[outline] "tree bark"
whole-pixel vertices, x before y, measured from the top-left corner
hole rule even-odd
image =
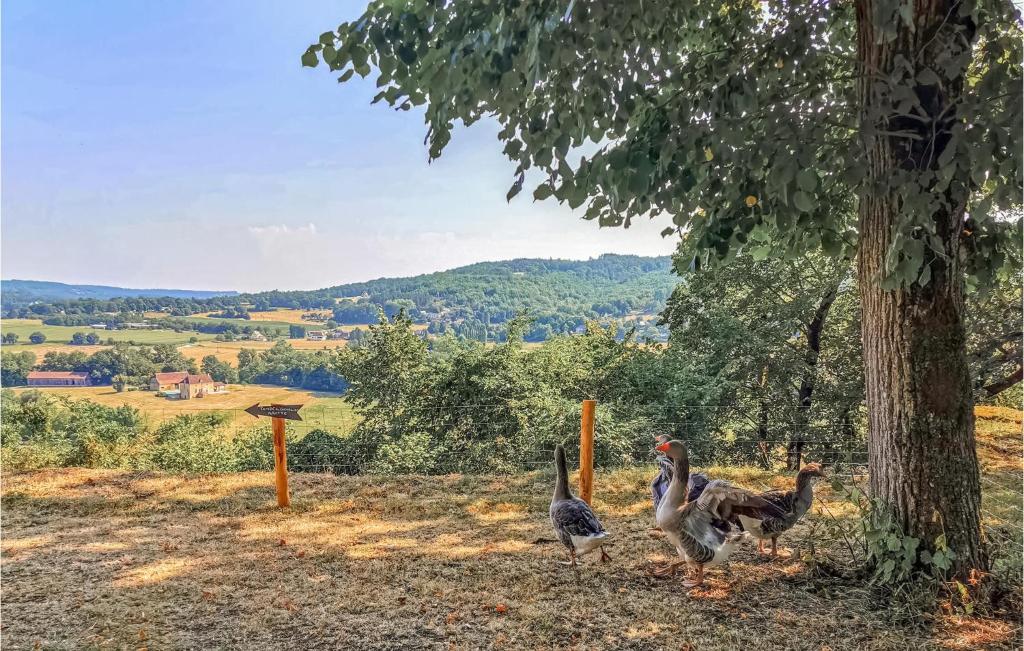
[[[817,377],[817,364],[820,354],[821,338],[827,316],[836,298],[839,286],[838,281],[825,295],[821,300],[806,328],[807,344],[804,361],[805,367],[797,398],[797,408],[795,416],[792,437],[787,447],[787,471],[799,470],[806,437],[806,428]]]
[[[899,59],[927,67],[937,48],[969,47],[974,31],[953,0],[914,1],[914,30],[899,19],[894,40],[876,32],[877,10],[870,0],[857,2],[858,51],[861,67],[860,97],[869,188],[858,204],[860,239],[858,270],[862,307],[862,334],[869,429],[869,466],[871,494],[889,507],[905,534],[919,538],[924,549],[933,549],[942,533],[955,556],[953,573],[963,577],[973,568],[987,567],[980,535],[980,501],[979,470],[975,447],[972,382],[965,346],[964,285],[960,246],[967,191],[946,189],[940,207],[930,218],[943,255],[926,258],[932,279],[923,286],[915,282],[893,290],[884,290],[885,262],[901,216],[900,189],[885,189],[894,171],[935,169],[935,160],[949,141],[948,128],[957,119],[956,102],[963,87],[963,72],[951,80],[947,72],[939,85],[918,85],[913,88],[930,120],[901,119],[879,78],[898,78]],[[919,136],[911,139],[896,134],[909,132]]]

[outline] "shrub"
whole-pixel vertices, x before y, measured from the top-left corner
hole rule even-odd
[[[359,439],[351,437],[342,437],[322,429],[316,429],[294,444],[289,445],[288,456],[289,468],[296,471],[312,471],[331,472],[337,474],[355,474],[361,471],[366,464],[368,458],[360,448]]]
[[[269,425],[259,425],[236,435],[233,441],[235,469],[239,471],[262,471],[274,469],[274,453],[272,433]]]
[[[217,413],[180,415],[161,425],[156,432],[156,443],[148,460],[153,467],[163,470],[193,472],[222,472],[236,470],[236,449],[233,441],[227,438],[219,429],[228,419],[225,415]]]
[[[436,471],[444,449],[434,443],[428,434],[420,432],[409,432],[396,441],[385,443],[378,449],[376,457],[370,467],[371,472],[388,475],[397,474],[429,474]]]

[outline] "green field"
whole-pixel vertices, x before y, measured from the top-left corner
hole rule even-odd
[[[176,332],[169,330],[108,330],[77,326],[55,326],[42,324],[41,320],[27,319],[3,319],[0,323],[0,329],[3,333],[12,332],[18,335],[19,343],[6,348],[32,347],[27,338],[34,332],[42,332],[46,337],[46,343],[68,343],[75,332],[87,333],[94,332],[105,342],[111,337],[116,341],[131,341],[137,344],[146,345],[162,343],[181,344],[188,343],[191,337],[195,337],[200,340],[212,340],[216,335],[199,333],[194,331]]]

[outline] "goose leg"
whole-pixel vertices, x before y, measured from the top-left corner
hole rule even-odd
[[[570,566],[575,569],[577,566],[575,548],[569,548],[570,556],[570,561],[560,561],[561,564]]]
[[[703,574],[704,570],[703,565],[697,565],[696,577],[693,581],[688,579],[683,582],[683,586],[687,588],[691,588],[700,586],[703,582]]]
[[[612,560],[611,557],[607,553],[602,546],[601,548],[600,546],[601,555],[600,562],[605,563],[603,562],[608,562]]]
[[[764,554],[765,552],[764,547],[764,543],[763,539],[758,538],[758,553],[760,554]]]
[[[650,575],[657,577],[675,577],[678,567],[685,563],[684,559],[679,561],[670,562],[663,566],[650,571]]]
[[[791,557],[793,552],[789,549],[784,547],[779,549],[777,546],[777,539],[772,537],[772,549],[771,554],[772,558],[786,558]]]

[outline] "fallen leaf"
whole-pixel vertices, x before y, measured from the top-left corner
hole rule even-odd
[[[508,609],[506,605],[502,603],[500,603],[495,606],[495,611],[500,614],[502,614],[507,613]]]

